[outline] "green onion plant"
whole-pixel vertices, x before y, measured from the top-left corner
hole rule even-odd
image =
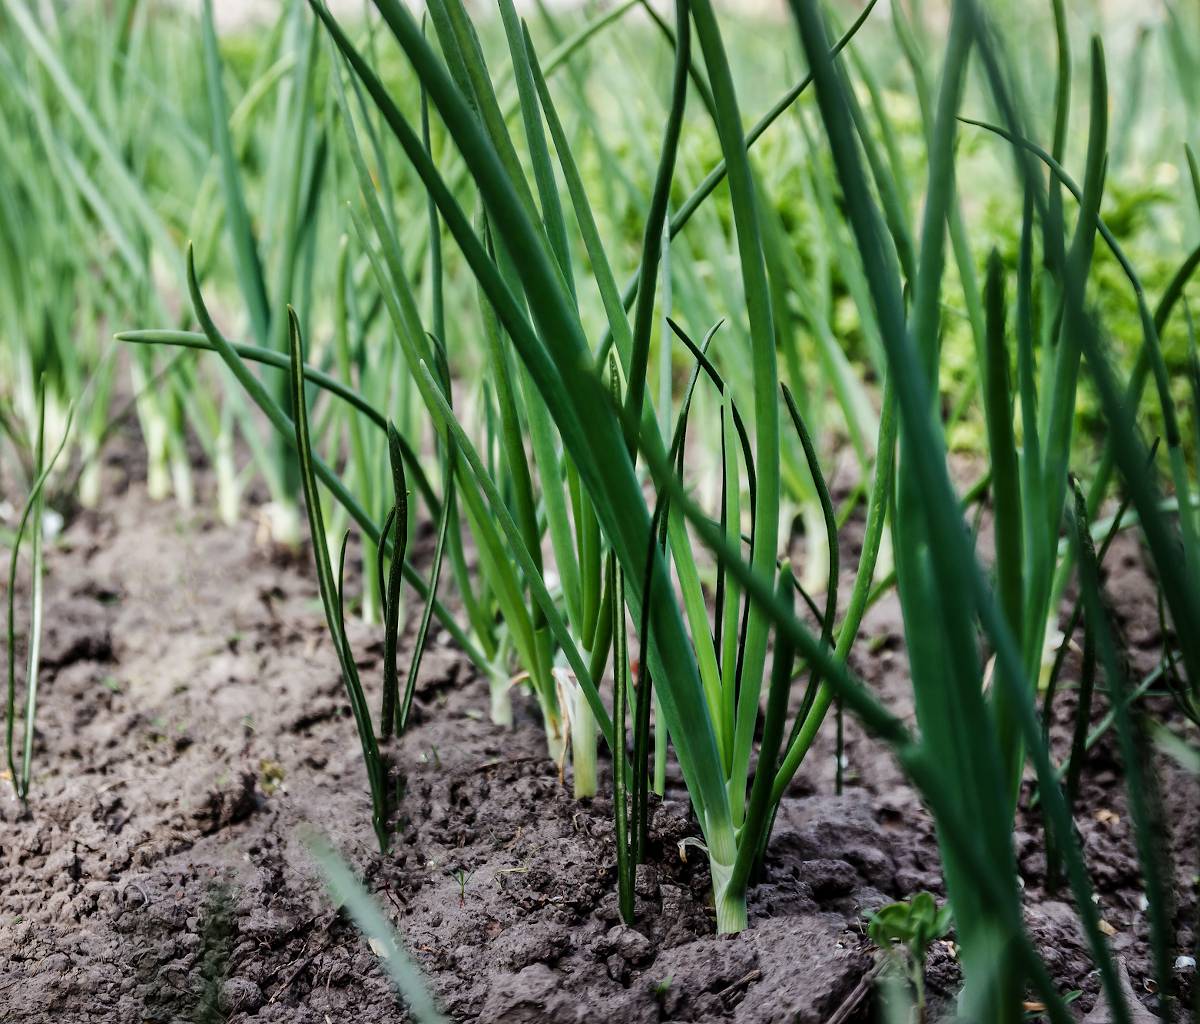
[[[1019,181],[1043,223],[1047,266],[1059,286],[1050,293],[1046,360],[1057,372],[1048,378],[1049,406],[1038,423],[1030,351],[1018,356],[1023,382],[1020,394],[1026,460],[1031,460],[1032,425],[1043,426],[1045,465],[1040,484],[1055,497],[1037,502],[1021,492],[1005,351],[998,351],[1003,333],[998,263],[990,262],[987,302],[987,351],[984,379],[998,534],[996,589],[988,585],[970,553],[946,470],[939,424],[931,414],[930,395],[936,393],[938,310],[949,204],[953,191],[953,145],[968,53],[974,44],[987,73],[988,84],[1015,137],[1024,140],[1019,101],[1011,91],[1003,49],[981,11],[972,3],[955,4],[938,97],[918,271],[907,310],[893,253],[883,240],[883,219],[866,183],[859,145],[847,128],[847,87],[825,57],[823,22],[814,5],[797,1],[793,6],[814,69],[825,128],[847,192],[847,209],[881,320],[902,419],[896,521],[899,593],[905,616],[922,744],[961,783],[939,818],[944,862],[965,969],[964,1012],[979,1019],[1017,1020],[1022,977],[1032,978],[1002,917],[1020,921],[1009,824],[995,809],[1013,800],[1015,774],[1028,752],[1036,765],[1057,838],[1068,849],[1068,875],[1110,999],[1118,1006],[1111,957],[1103,947],[1080,858],[1033,712],[1029,646],[1022,665],[1019,562],[1021,519],[1027,516],[1030,542],[1055,550],[1067,492],[1065,422],[1073,419],[1073,392],[1083,355],[1101,394],[1112,384],[1109,366],[1084,303],[1083,289],[1091,259],[1104,163],[1104,100],[1102,55],[1096,47],[1088,185],[1080,194],[1081,214],[1069,246],[1063,239],[1063,213],[1028,162],[1028,151],[1018,146]],[[1142,525],[1148,540],[1166,528],[1141,451],[1127,406],[1114,390],[1106,403],[1112,446],[1125,452],[1122,467],[1135,502],[1147,508],[1155,523]],[[977,615],[997,655],[992,696],[984,693],[981,656],[975,641]],[[979,885],[979,854],[989,862],[985,872],[1010,894],[1007,914]],[[947,833],[966,825],[980,841],[968,867]],[[1196,589],[1180,580],[1173,588],[1178,612],[1188,613]],[[1152,363],[1157,359],[1152,319],[1147,314],[1146,350]],[[1036,609],[1027,637],[1041,633],[1045,604]],[[933,608],[945,626],[939,635],[926,627]],[[1020,294],[1031,291],[1027,257]],[[1019,327],[1028,348],[1032,333],[1028,319]],[[1161,916],[1165,905],[1159,890],[1152,916]],[[1043,569],[1039,585],[1046,588],[1055,567]],[[1140,783],[1131,779],[1131,797],[1140,802]],[[1177,576],[1178,559],[1159,571]],[[1027,461],[1026,479],[1036,478]]]
[[[147,195],[155,176],[147,150],[132,150],[132,140],[182,132],[182,114],[147,102],[144,75],[168,79],[166,57],[149,52],[146,17],[132,2],[112,20],[97,10],[70,11],[48,22],[23,0],[7,0],[0,17],[5,29],[0,58],[5,85],[0,101],[7,130],[0,146],[0,246],[3,252],[0,286],[7,314],[0,335],[0,433],[16,469],[17,483],[27,491],[35,477],[29,439],[38,435],[38,387],[44,378],[50,433],[60,435],[67,406],[78,409],[77,427],[49,491],[93,505],[99,500],[99,449],[112,429],[116,350],[108,337],[112,321],[159,309],[154,259],[178,260],[178,243],[171,238],[170,219],[156,210]],[[131,362],[131,385],[147,450],[148,487],[159,498],[174,490],[186,504],[193,488],[179,425],[181,414],[176,387],[184,367],[158,368],[147,351]]]
[[[70,433],[73,410],[68,406],[61,439],[47,459],[46,450],[45,381],[40,381],[38,391],[37,432],[32,444],[34,480],[18,522],[12,543],[7,581],[7,618],[6,641],[7,663],[6,738],[7,771],[17,797],[27,805],[31,783],[40,664],[41,637],[43,625],[44,547],[45,485],[66,444]],[[19,765],[15,737],[18,718],[17,703],[17,649],[16,609],[20,551],[27,532],[30,540],[29,613],[25,640],[26,662],[24,679],[23,726]]]
[[[507,0],[493,23],[472,20],[460,0],[431,0],[424,25],[399,0],[373,0],[373,14],[354,32],[313,0],[284,14],[288,70],[261,69],[246,97],[291,83],[279,105],[266,198],[281,218],[282,263],[268,291],[249,213],[234,114],[225,114],[217,41],[208,21],[203,44],[218,179],[250,343],[229,342],[199,287],[211,231],[185,261],[189,298],[202,332],[126,331],[122,340],[212,350],[276,431],[274,496],[302,486],[327,620],[362,742],[379,842],[387,843],[391,795],[388,737],[404,729],[426,633],[436,617],[488,681],[492,718],[511,722],[510,686],[524,680],[538,703],[552,757],[572,757],[576,795],[596,793],[599,739],[611,756],[620,912],[632,922],[635,867],[646,855],[651,790],[663,791],[668,749],[682,772],[711,871],[717,930],[740,931],[778,809],[832,706],[850,711],[891,748],[933,811],[964,974],[961,1010],[967,1020],[1017,1022],[1030,987],[1056,1022],[1070,1018],[1024,928],[1011,825],[1031,765],[1054,874],[1068,885],[1115,1020],[1129,1019],[1071,818],[1101,677],[1123,758],[1143,869],[1160,1002],[1171,1004],[1169,876],[1153,838],[1159,824],[1137,699],[1154,681],[1126,679],[1100,583],[1100,563],[1116,529],[1137,527],[1158,577],[1167,650],[1159,673],[1193,715],[1200,673],[1197,472],[1163,338],[1191,327],[1184,298],[1200,249],[1178,264],[1155,304],[1106,214],[1110,142],[1106,57],[1098,40],[1089,49],[1088,130],[1071,135],[1071,60],[1065,5],[1051,2],[1057,57],[1052,91],[1033,104],[999,25],[977,0],[954,0],[941,60],[918,8],[892,4],[897,66],[911,81],[922,173],[915,172],[875,65],[852,39],[874,4],[833,44],[820,4],[790,2],[809,72],[747,132],[724,33],[709,0],[682,0],[652,20],[661,73],[650,78],[657,128],[619,154],[586,97],[592,50],[632,3],[593,18],[574,34],[524,23]],[[903,611],[918,730],[905,726],[847,666],[867,606],[894,584]],[[346,639],[344,590],[328,551],[351,519],[364,536],[363,614],[385,624],[385,660],[378,730]],[[1086,655],[1070,755],[1052,761],[1046,735],[1062,663],[1046,641],[1074,572]],[[1006,235],[979,227],[957,173],[966,146],[987,148],[1020,227]],[[1113,370],[1105,275],[1115,262],[1136,308],[1138,346],[1127,384]],[[962,494],[950,477],[951,439],[979,424],[984,473]],[[828,481],[829,432],[843,431],[859,481],[839,510]],[[405,581],[424,604],[404,690],[396,656]],[[406,558],[416,496],[437,530],[432,566],[422,573]],[[862,505],[865,536],[844,597],[840,527]],[[965,512],[987,499],[995,540],[985,571]],[[1079,409],[1092,402],[1104,427],[1101,458],[1087,465]],[[329,259],[300,210],[323,208],[337,194]],[[795,572],[784,527],[799,511],[806,563]],[[775,122],[793,129],[765,160],[757,143]],[[438,599],[445,562],[462,606],[452,611]],[[808,229],[799,233],[779,191],[795,191]],[[1162,445],[1150,445],[1143,423],[1161,424]],[[333,184],[318,188],[319,159]]]
[[[343,29],[320,5],[315,6],[340,50],[428,189],[509,344],[533,384],[522,395],[527,413],[553,423],[623,574],[625,599],[632,621],[641,623],[640,705],[653,685],[701,824],[713,872],[718,927],[725,932],[745,927],[745,890],[763,847],[774,809],[790,776],[777,774],[783,763],[793,773],[829,701],[813,700],[784,748],[786,703],[793,667],[785,645],[779,648],[770,690],[767,737],[752,784],[749,775],[769,634],[762,609],[730,593],[722,617],[739,625],[721,633],[726,676],[721,675],[687,531],[674,501],[653,526],[635,471],[635,453],[650,442],[665,456],[658,420],[643,391],[653,320],[653,283],[661,214],[654,215],[646,232],[638,303],[631,326],[615,293],[585,193],[575,186],[568,147],[559,148],[559,163],[606,308],[624,396],[614,397],[606,343],[588,346],[556,235],[552,195],[543,191],[540,217],[528,182],[509,153],[514,145],[495,108],[485,70],[462,11],[454,6],[432,16],[445,53],[458,54],[443,64],[410,14],[397,4],[380,2],[377,9],[410,61],[475,180],[484,218],[469,219],[432,162],[416,131]],[[732,429],[727,447],[726,530],[740,537],[741,515],[734,520],[743,473],[754,473],[750,551],[755,570],[792,595],[791,572],[778,570],[780,402],[766,268],[754,213],[756,201],[720,32],[709,10],[693,9],[690,16],[708,69],[718,130],[734,197],[739,249],[754,344],[755,451],[734,456]],[[415,342],[417,330],[399,331],[430,405],[486,487],[486,473]],[[501,503],[492,506],[521,565],[535,569],[527,578],[554,633],[570,636],[552,600],[542,600],[531,543],[523,543],[520,525]],[[607,738],[624,727],[608,718],[577,645],[565,643],[564,650]],[[674,30],[678,41],[669,137],[686,97],[688,14],[683,10]],[[527,109],[525,125],[544,115],[556,137],[548,90],[542,89],[542,113]],[[860,616],[874,567],[863,563],[859,576]],[[682,580],[683,609],[667,576],[668,560]],[[658,181],[669,180],[673,143],[668,139]],[[724,400],[723,420],[731,426],[737,417],[732,397]],[[526,35],[524,57],[536,85],[536,64]],[[635,746],[634,779],[647,772]],[[875,529],[881,532],[884,500],[878,500]],[[845,647],[858,624],[842,624]],[[706,363],[715,384],[724,392],[723,379]],[[609,742],[619,762],[627,751]],[[645,709],[635,728],[645,734]],[[554,180],[545,166],[538,181]],[[632,675],[618,664],[618,680]]]

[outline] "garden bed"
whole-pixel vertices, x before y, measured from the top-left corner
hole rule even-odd
[[[619,924],[610,803],[573,800],[549,759],[533,701],[517,700],[513,735],[486,721],[487,687],[441,635],[427,648],[413,724],[394,754],[406,779],[397,834],[386,857],[376,850],[360,753],[307,556],[284,556],[260,543],[254,523],[223,529],[209,515],[149,502],[120,457],[112,458],[102,512],[78,515],[48,555],[43,679],[31,809],[25,817],[5,785],[0,836],[0,1019],[15,1022],[371,1022],[404,1018],[369,945],[330,904],[296,830],[307,821],[324,831],[364,878],[454,1019],[493,1022],[575,1021],[603,1014],[612,1022],[869,1020],[863,982],[878,955],[866,938],[863,912],[923,889],[942,892],[931,819],[886,752],[846,721],[846,793],[835,797],[832,719],[783,803],[768,856],[767,879],[750,893],[750,929],[736,937],[716,938],[703,854],[680,858],[678,840],[698,834],[677,777],[652,815],[651,864],[639,869],[637,929]],[[1078,820],[1105,922],[1139,994],[1150,976],[1140,878],[1114,743],[1106,738],[1090,756]],[[1075,1009],[1090,1011],[1098,988],[1068,896],[1045,893],[1040,821],[1022,814],[1016,836],[1031,931],[1062,990],[1083,989]],[[1159,642],[1153,590],[1129,536],[1110,555],[1110,586],[1136,668],[1153,667]],[[870,611],[853,665],[898,710],[912,716],[898,604],[888,596]],[[1164,763],[1164,792],[1178,879],[1179,945],[1192,947],[1199,804],[1193,781]],[[930,993],[945,1008],[959,978],[951,940],[935,943],[930,962]],[[365,680],[378,679],[383,631],[349,624]],[[417,560],[428,559],[433,539],[422,534]],[[1057,704],[1063,736],[1070,698]]]

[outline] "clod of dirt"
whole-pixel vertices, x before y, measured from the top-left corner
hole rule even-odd
[[[110,659],[112,654],[111,638],[107,629],[97,627],[97,616],[103,618],[105,602],[93,596],[74,596],[49,601],[42,640],[41,655],[43,667],[50,669],[61,669],[80,661],[104,662]]]
[[[214,833],[248,817],[256,808],[256,774],[243,766],[232,767],[218,766],[190,782],[182,799],[183,811],[187,823],[205,835]]]
[[[1117,968],[1118,980],[1122,993],[1129,1008],[1131,1024],[1161,1024],[1160,1018],[1144,1007],[1135,994],[1124,959],[1118,961]],[[1084,1019],[1083,1024],[1112,1024],[1116,1019],[1111,1008],[1106,999],[1102,996],[1093,1009]]]
[[[776,918],[759,921],[734,941],[717,936],[701,939],[661,954],[654,962],[654,971],[664,984],[663,1005],[669,1019],[702,1021],[730,1016],[740,1024],[823,1024],[854,988],[860,975],[869,969],[871,961],[861,944],[843,937],[842,930],[816,916],[795,918]],[[753,986],[754,999],[745,999]]]

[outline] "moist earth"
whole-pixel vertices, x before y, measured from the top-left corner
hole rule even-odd
[[[944,896],[932,819],[886,750],[846,717],[843,794],[836,795],[833,715],[781,806],[762,881],[750,892],[750,929],[735,937],[716,937],[705,856],[679,842],[699,834],[677,774],[653,809],[649,863],[638,870],[636,926],[619,922],[610,797],[576,802],[549,759],[533,702],[514,690],[515,726],[509,731],[487,721],[487,685],[436,628],[424,656],[411,728],[391,753],[402,771],[396,835],[387,854],[378,851],[355,731],[306,553],[285,555],[264,542],[254,523],[220,526],[209,514],[151,502],[115,458],[102,511],[80,513],[48,552],[42,680],[30,808],[24,814],[5,781],[0,803],[0,1021],[12,1022],[367,1024],[407,1019],[373,951],[325,892],[300,836],[306,824],[320,829],[355,869],[399,932],[445,1011],[456,1020],[489,1022],[612,1021],[840,1022],[873,1019],[870,979],[880,957],[866,937],[864,913],[924,889]],[[1091,753],[1077,816],[1104,923],[1136,993],[1150,1005],[1152,984],[1143,891],[1114,738],[1106,736]],[[1082,990],[1072,1008],[1082,1015],[1094,1009],[1099,985],[1066,892],[1047,892],[1040,820],[1022,810],[1015,834],[1030,931],[1062,991]],[[1164,846],[1175,855],[1177,948],[1195,948],[1198,799],[1195,783],[1169,762],[1156,763],[1163,791]],[[1161,643],[1154,589],[1132,538],[1121,538],[1109,558],[1109,585],[1133,666],[1142,673],[1157,664]],[[913,718],[899,606],[891,595],[870,609],[853,665],[897,714]],[[960,978],[951,934],[931,950],[928,985],[934,1007],[949,1010]],[[382,659],[382,630],[350,621],[351,645],[374,697]],[[1074,693],[1059,700],[1051,733],[1061,757],[1069,734]],[[860,528],[849,524],[843,565],[855,565]],[[416,560],[427,562],[433,544],[426,530],[416,539]],[[407,670],[415,609],[399,663]],[[1186,996],[1195,968],[1176,977]],[[612,785],[602,754],[601,791]]]

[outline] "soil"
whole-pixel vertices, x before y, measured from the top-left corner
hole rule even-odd
[[[79,514],[48,554],[43,673],[30,813],[24,815],[5,782],[0,800],[0,1021],[17,1022],[266,1022],[360,1024],[407,1019],[369,946],[329,900],[297,832],[307,822],[321,829],[364,879],[454,1020],[511,1023],[585,1020],[791,1022],[872,1019],[866,978],[877,958],[865,934],[863,913],[923,889],[943,895],[932,820],[888,754],[847,719],[844,794],[836,797],[832,719],[783,802],[762,881],[751,893],[749,929],[736,937],[716,938],[705,858],[680,855],[679,840],[699,834],[676,776],[653,813],[650,863],[638,871],[636,928],[618,920],[610,799],[575,801],[549,759],[533,702],[518,694],[512,732],[487,721],[487,687],[443,634],[432,637],[419,683],[414,724],[394,753],[405,774],[398,830],[388,854],[378,852],[355,732],[306,554],[285,556],[261,543],[254,524],[220,527],[209,514],[151,502],[115,456],[102,512]],[[1104,918],[1136,991],[1148,1004],[1149,966],[1141,886],[1115,745],[1108,737],[1092,751],[1077,815]],[[1075,1010],[1092,1011],[1099,987],[1066,894],[1047,894],[1039,821],[1022,811],[1016,833],[1030,929],[1062,990],[1082,989]],[[1177,930],[1181,950],[1194,948],[1196,852],[1200,806],[1194,782],[1166,763],[1158,764],[1177,877]],[[1111,554],[1109,586],[1137,669],[1153,667],[1161,643],[1152,587],[1132,540],[1123,538]],[[895,710],[912,717],[899,606],[888,597],[870,611],[853,664]],[[951,935],[932,949],[928,982],[935,1006],[949,1010],[959,977]],[[352,644],[366,681],[378,680],[382,631],[350,622]],[[1073,694],[1060,700],[1052,735],[1061,748],[1068,733]],[[854,564],[854,524],[850,524],[845,564]],[[418,560],[432,548],[427,535],[417,545]]]

